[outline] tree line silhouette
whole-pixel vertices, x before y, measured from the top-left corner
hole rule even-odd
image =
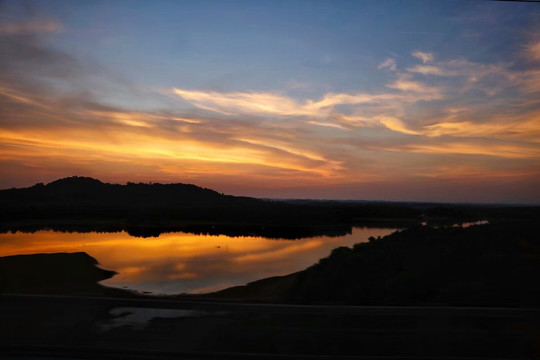
[[[208,189],[188,184],[162,184],[128,183],[124,185],[104,183],[92,178],[75,176],[54,181],[46,185],[40,183],[28,188],[0,190],[0,231],[18,230],[31,231],[47,228],[66,231],[114,231],[125,230],[136,236],[156,236],[165,231],[180,231],[237,236],[254,235],[269,237],[294,238],[319,235],[339,236],[350,232],[352,226],[363,226],[401,228],[423,221],[435,223],[451,223],[493,218],[527,218],[540,216],[540,207],[521,207],[389,202],[381,202],[290,200],[279,201],[227,195]]]

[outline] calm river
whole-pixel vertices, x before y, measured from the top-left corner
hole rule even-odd
[[[332,249],[341,246],[351,246],[356,243],[368,241],[369,236],[383,236],[395,231],[391,229],[371,228],[353,228],[352,233],[344,236],[334,237],[321,236],[294,240],[269,239],[261,237],[239,237],[200,235],[185,233],[164,233],[154,238],[140,238],[131,236],[125,232],[107,233],[70,233],[51,231],[40,231],[33,233],[24,233],[20,232],[0,234],[0,256],[24,254],[84,251],[98,260],[102,268],[119,272],[113,278],[102,282],[104,285],[151,292],[156,294],[199,293],[214,291],[268,277],[287,274],[302,270],[329,255]]]

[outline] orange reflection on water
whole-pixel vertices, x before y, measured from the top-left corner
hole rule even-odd
[[[126,232],[108,233],[69,233],[50,231],[40,231],[33,233],[0,234],[0,256],[23,254],[84,251],[98,260],[102,268],[116,271],[120,274],[102,283],[109,286],[124,287],[157,293],[195,293],[213,291],[272,276],[284,275],[304,269],[329,254],[331,250],[339,246],[350,246],[355,243],[367,241],[370,236],[384,236],[394,230],[388,229],[366,228],[354,228],[352,234],[339,237],[322,236],[297,240],[276,240],[257,237],[239,237],[198,235],[183,233],[165,233],[156,238],[139,238],[130,236]]]

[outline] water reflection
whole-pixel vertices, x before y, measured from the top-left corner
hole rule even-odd
[[[23,254],[84,251],[98,260],[103,268],[116,271],[120,274],[102,283],[109,286],[121,287],[163,294],[208,292],[246,283],[267,277],[288,274],[304,269],[329,254],[331,250],[339,246],[351,246],[356,243],[366,241],[371,236],[383,236],[394,231],[393,229],[367,228],[353,228],[352,233],[339,237],[318,236],[295,241],[281,240],[272,240],[260,237],[231,237],[223,235],[216,236],[181,233],[165,233],[156,238],[135,238],[125,232],[109,233],[66,233],[51,231],[40,231],[29,233],[0,234],[0,256]]]

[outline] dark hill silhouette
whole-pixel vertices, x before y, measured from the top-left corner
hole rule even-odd
[[[56,203],[66,205],[83,203],[87,204],[98,203],[106,204],[121,201],[131,204],[137,203],[142,206],[154,205],[163,203],[172,204],[182,202],[182,205],[198,206],[202,207],[219,203],[230,202],[233,197],[222,195],[215,191],[188,184],[171,184],[167,185],[157,184],[129,183],[125,185],[103,183],[93,178],[75,176],[54,181],[46,185],[38,184],[30,188],[5,190],[1,192],[2,200],[8,201],[12,200],[25,200],[32,203]]]
[[[98,180],[86,177],[71,177],[52,182],[46,185],[38,184],[32,187],[23,189],[13,189],[0,191],[0,197],[3,215],[11,219],[32,218],[83,218],[96,219],[100,218],[113,219],[129,219],[137,222],[141,220],[180,219],[211,219],[219,215],[227,217],[227,213],[219,214],[231,206],[239,209],[243,206],[253,206],[263,204],[261,200],[223,195],[215,191],[187,184],[140,184],[129,183],[125,185],[103,183]]]
[[[313,206],[226,195],[190,184],[158,184],[130,183],[126,185],[110,184],[86,177],[71,177],[54,181],[46,185],[40,183],[29,188],[0,190],[0,229],[29,231],[45,228],[81,231],[111,231],[126,230],[135,236],[156,236],[165,231],[186,231],[198,233],[238,235],[256,235],[274,237],[296,238],[323,234],[343,235],[351,231],[351,215],[338,206]]]
[[[0,231],[17,230],[29,231],[50,228],[57,230],[90,231],[113,231],[126,230],[137,236],[155,236],[164,231],[186,231],[198,233],[236,235],[256,235],[269,237],[294,238],[319,235],[341,236],[351,231],[352,225],[398,228],[407,227],[422,220],[451,223],[499,218],[540,218],[540,207],[504,207],[445,204],[337,201],[279,201],[227,195],[191,184],[128,183],[124,185],[104,183],[92,178],[75,176],[54,181],[46,185],[41,183],[28,188],[0,190]]]
[[[275,237],[295,238],[325,234],[332,235],[343,235],[351,231],[351,225],[359,207],[337,202],[314,202],[302,203],[265,200],[246,197],[226,195],[190,184],[129,183],[125,185],[104,183],[92,178],[75,176],[54,181],[46,185],[40,183],[29,188],[0,190],[0,227],[4,230],[37,230],[45,227],[63,230],[69,224],[78,231],[85,227],[89,230],[110,231],[126,229],[132,234],[142,236],[156,236],[161,232],[182,230],[199,233],[239,235],[257,235]],[[396,206],[385,208],[386,218],[402,218],[405,212],[409,218],[418,219],[419,211]],[[375,217],[381,217],[380,206],[372,206]]]

